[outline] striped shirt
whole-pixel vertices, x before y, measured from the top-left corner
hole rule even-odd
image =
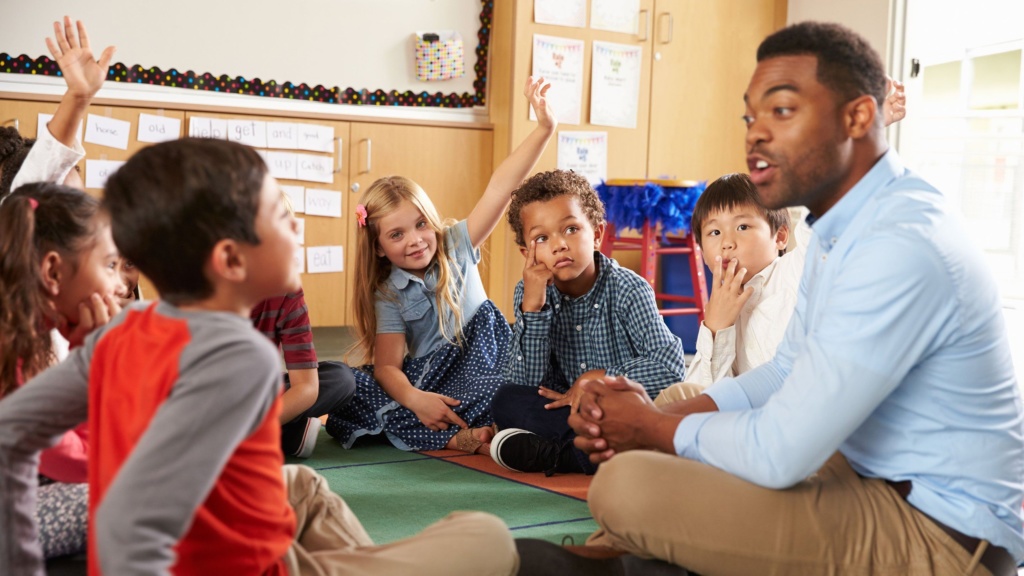
[[[259,303],[252,309],[251,318],[256,329],[267,337],[282,350],[287,370],[304,369],[316,369],[318,365],[307,308],[301,287],[297,292],[267,299]]]
[[[516,319],[504,376],[512,383],[546,387],[565,393],[585,371],[604,369],[609,376],[622,375],[642,384],[652,398],[669,384],[684,380],[684,357],[680,340],[670,332],[658,312],[653,290],[645,280],[630,270],[620,267],[616,261],[594,252],[599,274],[594,285],[587,294],[574,299],[564,295],[553,285],[547,288],[545,307],[539,312],[523,312],[521,308],[524,287],[521,280],[515,289],[514,304]]]

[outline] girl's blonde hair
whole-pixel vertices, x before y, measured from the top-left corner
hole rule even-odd
[[[375,302],[378,290],[386,298],[394,301],[398,297],[388,289],[386,282],[392,271],[392,265],[386,256],[378,256],[379,220],[396,210],[403,201],[408,201],[419,210],[436,236],[436,251],[432,262],[438,265],[438,277],[436,291],[436,306],[441,334],[445,339],[458,345],[462,345],[461,273],[450,257],[446,241],[449,228],[455,221],[442,221],[434,205],[420,186],[412,180],[399,176],[387,176],[372,183],[363,196],[363,203],[366,213],[366,224],[357,228],[356,265],[366,272],[365,280],[356,280],[353,301],[358,339],[354,348],[363,351],[365,362],[373,362],[377,325]]]

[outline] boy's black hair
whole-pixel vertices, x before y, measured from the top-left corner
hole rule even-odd
[[[34,139],[24,139],[16,129],[9,127],[0,127],[0,200],[12,191],[11,187],[14,179],[24,162],[35,141]]]
[[[757,52],[757,61],[784,56],[811,55],[817,58],[817,81],[840,96],[840,101],[846,103],[864,94],[873,95],[880,111],[885,100],[887,83],[884,68],[878,54],[862,36],[839,24],[813,22],[802,22],[782,29],[767,37],[760,45]]]
[[[747,175],[742,173],[735,173],[722,176],[707,186],[705,190],[698,199],[692,215],[691,224],[695,240],[702,246],[702,230],[705,223],[713,213],[734,209],[741,206],[752,206],[768,222],[773,235],[781,228],[790,226],[789,212],[784,208],[778,209],[768,209],[762,204],[756,187]],[[786,251],[780,249],[780,256]]]
[[[151,280],[162,297],[173,303],[196,301],[211,296],[213,287],[204,275],[204,265],[216,243],[224,239],[232,239],[252,244],[260,243],[254,228],[260,196],[267,169],[259,155],[248,146],[221,140],[187,138],[158,144],[138,152],[107,180],[103,203],[111,216],[113,237],[122,255],[130,260]]]
[[[515,234],[515,241],[520,246],[525,246],[521,214],[522,208],[531,203],[548,201],[559,196],[569,195],[577,198],[591,225],[595,228],[605,223],[605,211],[604,206],[596,192],[584,177],[572,171],[555,170],[536,174],[524,181],[513,193],[507,216],[508,221]]]

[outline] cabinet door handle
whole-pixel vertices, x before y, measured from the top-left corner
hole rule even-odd
[[[372,170],[372,141],[369,137],[364,139],[359,142],[366,142],[366,170],[359,173],[370,173]]]
[[[643,36],[639,38],[640,41],[645,42],[649,39],[650,15],[649,10],[645,9],[640,10],[639,14],[643,16],[643,23],[641,29]]]
[[[336,152],[337,156],[335,169],[332,173],[336,174],[341,172],[343,168],[343,153],[342,138],[336,137],[334,139],[336,143]]]
[[[671,43],[673,38],[674,18],[673,13],[666,12],[659,15],[658,19],[659,29],[660,33],[660,26],[662,18],[666,16],[669,18],[668,25],[668,32],[667,39],[661,41],[662,44],[666,44]]]

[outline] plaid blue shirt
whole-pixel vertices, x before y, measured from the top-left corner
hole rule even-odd
[[[670,332],[658,312],[652,288],[644,279],[630,270],[620,267],[616,261],[594,252],[599,275],[589,293],[575,299],[563,295],[554,285],[547,287],[545,307],[539,312],[522,312],[523,282],[518,282],[514,297],[516,319],[504,375],[510,383],[546,387],[561,392],[567,391],[580,375],[590,370],[603,369],[611,376],[623,375],[643,385],[652,398],[668,385],[684,380],[684,356],[680,340]]]

